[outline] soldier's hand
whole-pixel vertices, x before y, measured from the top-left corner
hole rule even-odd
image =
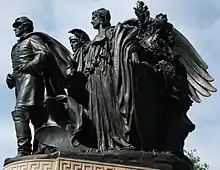
[[[13,74],[7,74],[6,79],[6,83],[9,89],[11,89],[15,87],[16,83],[15,79],[15,75]]]

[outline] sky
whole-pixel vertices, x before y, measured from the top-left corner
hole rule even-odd
[[[1,18],[0,31],[0,51],[1,55],[0,60],[0,106],[1,110],[0,117],[0,164],[2,164],[5,158],[16,155],[16,141],[14,127],[11,117],[11,112],[13,109],[15,101],[14,92],[6,88],[5,79],[6,74],[12,72],[11,65],[10,52],[12,46],[16,41],[11,25],[16,18],[20,16],[27,16],[34,21],[35,30],[45,32],[58,40],[70,49],[68,42],[68,31],[73,28],[81,28],[89,34],[91,38],[97,33],[92,28],[90,23],[91,17],[91,12],[96,9],[103,7],[108,8],[111,12],[113,25],[128,19],[134,17],[133,8],[136,2],[136,0],[71,0],[40,0],[36,1],[24,0],[0,0],[0,14]],[[159,13],[166,13],[170,22],[181,32],[186,36],[209,66],[208,72],[215,78],[214,86],[220,89],[220,70],[218,65],[220,65],[220,36],[219,32],[220,24],[220,1],[216,0],[146,0],[145,3],[149,6],[152,16],[154,16]],[[201,158],[202,162],[207,162],[210,166],[210,170],[220,170],[220,165],[219,161],[220,153],[220,102],[220,95],[218,91],[208,98],[203,98],[202,104],[194,104],[188,114],[191,119],[196,125],[196,130],[188,136],[185,146],[186,150],[197,149],[197,153]]]

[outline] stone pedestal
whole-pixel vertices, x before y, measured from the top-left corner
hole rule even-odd
[[[175,155],[164,153],[141,152],[131,151],[121,151],[119,152],[92,153],[60,153],[58,152],[54,154],[50,155],[40,155],[28,156],[16,159],[7,159],[3,168],[3,170],[193,170],[192,164],[186,157],[182,156],[179,157]]]
[[[75,159],[59,158],[57,159],[41,159],[31,160],[19,161],[8,165],[4,167],[4,170],[157,170],[155,169],[149,168],[145,167],[145,168],[140,167],[130,166],[115,164],[102,163],[93,161],[79,160]]]

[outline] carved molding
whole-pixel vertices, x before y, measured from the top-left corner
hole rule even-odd
[[[139,167],[123,165],[107,163],[103,163],[99,162],[82,160],[72,159],[62,158],[59,158],[55,159],[38,159],[32,160],[20,161],[13,163],[10,164],[4,167],[3,170],[157,170],[155,169],[144,167]]]
[[[4,167],[3,170],[55,170],[55,161],[53,160],[29,160],[25,161],[21,161],[10,164]]]

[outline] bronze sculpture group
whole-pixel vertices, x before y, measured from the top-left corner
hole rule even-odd
[[[98,34],[91,41],[87,34],[81,29],[71,29],[69,39],[73,54],[56,40],[48,35],[40,32],[33,32],[33,22],[26,17],[18,17],[13,24],[15,34],[19,39],[12,49],[11,55],[13,68],[13,73],[7,75],[6,82],[10,89],[15,87],[16,95],[16,104],[12,116],[14,121],[17,138],[18,150],[18,157],[34,154],[52,153],[56,151],[99,152],[123,150],[136,150],[166,152],[183,154],[184,141],[188,134],[194,130],[195,126],[189,119],[186,114],[193,102],[201,102],[198,93],[207,97],[217,90],[209,83],[214,80],[207,71],[207,65],[184,36],[169,23],[166,15],[160,14],[151,19],[149,9],[142,1],[138,1],[134,10],[137,18],[119,23],[115,26],[111,26],[111,16],[109,10],[103,8],[96,10],[92,13],[92,24],[94,29],[98,30]],[[31,133],[29,125],[31,120],[35,131],[33,147],[31,143]]]

